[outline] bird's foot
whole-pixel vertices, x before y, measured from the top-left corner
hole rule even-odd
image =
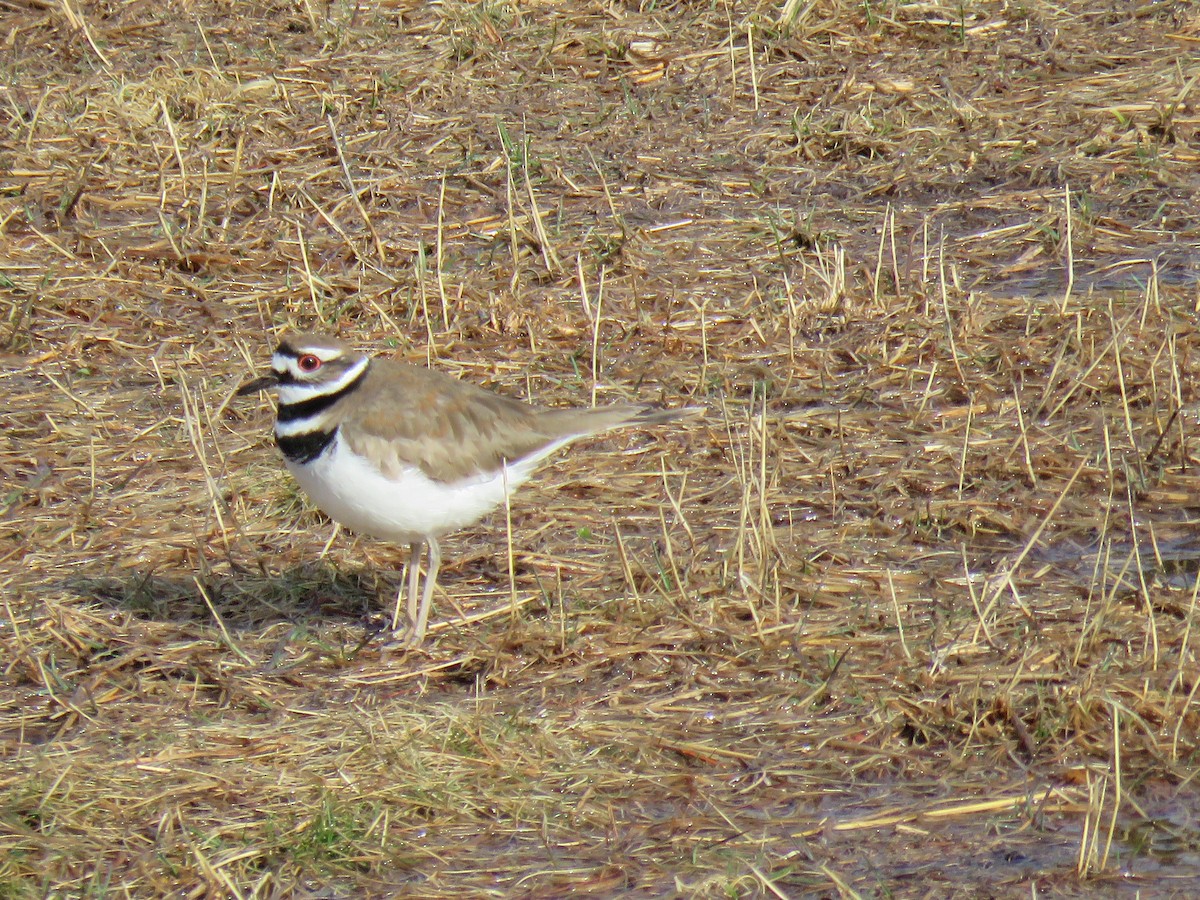
[[[391,629],[390,636],[385,639],[385,644],[390,647],[399,648],[406,650],[412,650],[422,645],[424,636],[418,633],[411,623],[405,622]]]

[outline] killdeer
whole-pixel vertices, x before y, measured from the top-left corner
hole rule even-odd
[[[659,424],[699,413],[700,409],[665,410],[646,405],[625,405],[580,409],[541,408],[500,395],[435,371],[361,353],[339,340],[324,335],[299,333],[283,337],[273,354],[270,373],[240,386],[238,396],[275,388],[279,394],[274,434],[289,471],[319,509],[354,532],[410,546],[407,591],[408,645],[423,641],[441,559],[438,537],[473,524],[505,502],[506,496],[530,477],[537,465],[556,450],[580,438],[617,428]],[[418,606],[419,565],[424,547],[428,547],[427,570]],[[393,611],[392,628],[399,629],[402,586]]]

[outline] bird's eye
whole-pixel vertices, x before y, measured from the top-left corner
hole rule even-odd
[[[298,358],[297,363],[299,368],[302,372],[309,373],[317,371],[323,364],[322,360],[317,356],[313,354],[303,354]]]

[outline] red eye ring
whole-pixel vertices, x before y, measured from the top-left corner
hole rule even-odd
[[[323,365],[323,361],[319,357],[314,354],[303,354],[297,358],[297,365],[301,372],[310,373],[317,371]]]

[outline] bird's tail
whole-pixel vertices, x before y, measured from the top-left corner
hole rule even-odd
[[[543,414],[556,431],[583,436],[621,428],[657,425],[701,415],[706,411],[701,407],[689,407],[677,409],[666,409],[644,404],[627,404],[587,409],[557,410],[546,410]]]

